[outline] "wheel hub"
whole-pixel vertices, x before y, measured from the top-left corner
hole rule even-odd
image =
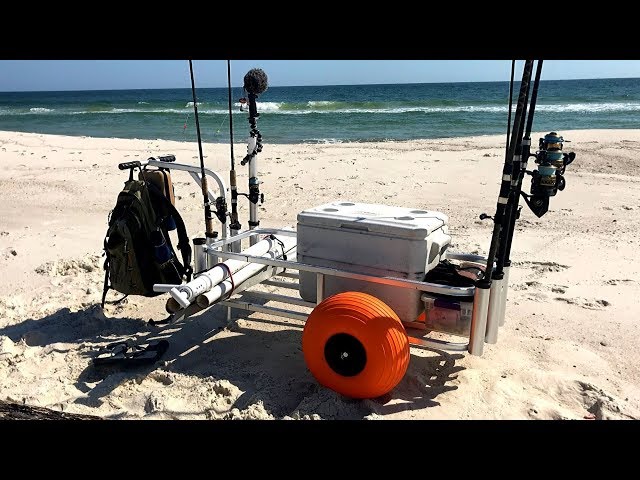
[[[325,359],[332,370],[340,375],[348,377],[354,376],[360,373],[365,367],[367,361],[365,348],[360,341],[351,335],[343,333],[333,335],[326,343],[324,350]]]

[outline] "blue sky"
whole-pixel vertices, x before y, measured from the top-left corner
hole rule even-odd
[[[315,60],[233,60],[232,65],[232,80],[235,85],[241,84],[243,75],[251,68],[258,67],[267,72],[270,86],[443,82],[508,80],[510,71],[510,60]],[[185,88],[190,86],[188,62],[184,60],[51,60],[35,61],[5,60],[0,62],[0,91],[72,90],[158,88]],[[640,77],[640,60],[585,60],[563,61],[553,60],[544,62],[542,80],[595,78]],[[217,87],[226,86],[226,60],[197,60],[193,62],[197,87]]]

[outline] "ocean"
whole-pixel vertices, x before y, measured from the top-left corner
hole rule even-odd
[[[453,83],[271,87],[258,98],[258,127],[265,143],[325,143],[402,140],[499,134],[506,133],[508,82]],[[81,136],[194,141],[196,136],[191,89],[175,89],[41,92],[0,92],[0,130]],[[584,129],[640,128],[640,78],[615,79],[541,81],[533,131]],[[229,141],[227,88],[199,88],[197,92],[200,123],[203,141],[223,144]],[[235,142],[243,142],[249,133],[248,114],[240,111],[238,101],[243,95],[242,88],[233,88],[233,121]],[[517,81],[514,91],[514,104],[519,85]]]

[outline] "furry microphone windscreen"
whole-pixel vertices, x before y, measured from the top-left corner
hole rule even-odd
[[[244,78],[244,89],[249,93],[256,95],[260,94],[267,90],[268,86],[268,79],[266,73],[261,69],[255,68],[248,71]]]

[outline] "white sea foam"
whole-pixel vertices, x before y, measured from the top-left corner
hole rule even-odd
[[[617,111],[640,111],[640,103],[577,103],[575,104],[553,105],[540,105],[536,106],[536,111],[574,112],[581,113]]]
[[[343,140],[332,138],[310,138],[308,139],[303,139],[301,143],[325,144],[332,144],[343,143]]]
[[[340,102],[332,101],[308,101],[306,106],[312,107],[310,108],[321,106],[325,106],[334,105]]]
[[[347,108],[334,110],[319,108],[309,108],[302,110],[281,110],[282,102],[257,102],[258,112],[283,115],[336,114],[387,114],[418,113],[454,113],[458,112],[479,113],[501,113],[507,111],[507,105],[468,105],[435,107],[431,106],[415,106],[380,108]],[[113,114],[140,113],[173,113],[183,115],[192,113],[188,109],[164,108],[141,109],[131,108],[114,108],[107,110],[85,111],[87,110],[73,111],[57,110],[41,107],[32,107],[27,111],[9,108],[0,108],[0,116],[39,114],[47,114],[55,111],[56,115]],[[563,104],[540,104],[536,106],[536,112],[555,113],[580,113],[631,112],[640,111],[640,103],[585,103]],[[199,114],[218,115],[226,115],[229,111],[224,108],[204,108],[199,110]],[[247,115],[246,111],[242,112],[236,108],[231,113]],[[327,105],[326,101],[315,102],[319,105]],[[235,107],[241,106],[237,102]]]
[[[256,105],[259,112],[263,111],[266,112],[272,112],[279,111],[281,106],[282,106],[282,102],[256,102]],[[234,106],[238,108],[242,105],[240,102],[234,102]],[[248,105],[245,103],[246,108],[248,109]],[[224,113],[228,113],[225,109]],[[213,112],[217,113],[217,111],[210,111]]]
[[[290,110],[281,110],[276,112],[279,114],[298,115],[319,114],[334,114],[338,113],[353,114],[396,114],[416,112],[429,113],[454,113],[458,112],[481,113],[496,113],[507,112],[508,106],[487,105],[487,106],[463,105],[459,106],[447,106],[441,107],[419,106],[384,108],[350,108],[330,110],[320,109]],[[545,112],[567,112],[584,113],[607,112],[640,111],[640,103],[578,103],[574,104],[561,104],[537,105],[535,110]]]
[[[149,103],[144,101],[140,101],[136,103],[140,105],[147,104]]]
[[[282,103],[276,102],[256,102],[257,105],[256,105],[259,112],[275,112],[280,111],[280,106],[281,108]]]

